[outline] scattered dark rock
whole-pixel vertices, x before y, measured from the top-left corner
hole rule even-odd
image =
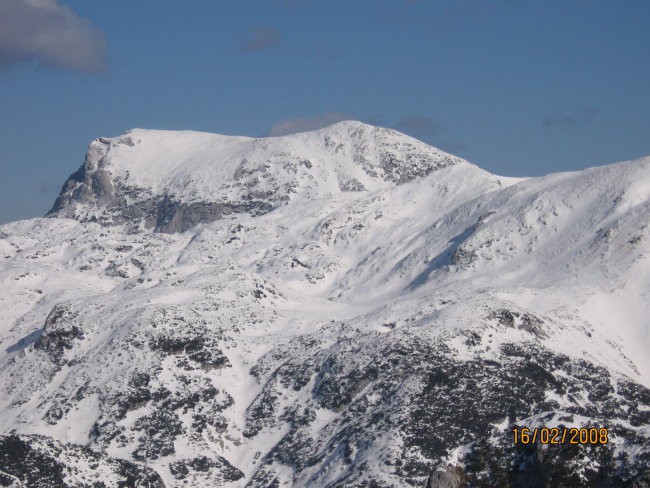
[[[0,435],[0,486],[9,486],[16,481],[28,488],[88,488],[105,486],[103,478],[105,472],[110,471],[116,479],[119,487],[165,488],[163,482],[159,475],[151,469],[120,459],[112,459],[83,447],[63,443],[41,436]],[[89,467],[83,472],[76,472],[74,479],[78,480],[72,484],[66,473],[74,459],[74,464]],[[97,469],[101,464],[102,470]]]
[[[80,327],[73,322],[76,316],[67,305],[55,305],[46,319],[42,332],[38,337],[34,343],[34,349],[46,351],[55,364],[60,365],[65,362],[63,358],[65,350],[69,350],[73,348],[74,339],[82,339],[84,335]]]
[[[371,486],[376,482],[362,472],[363,458],[356,457],[377,440],[392,434],[401,439],[402,448],[384,453],[383,461],[407,485],[508,487],[541,486],[623,486],[637,476],[639,466],[650,467],[650,449],[645,448],[644,461],[636,467],[616,454],[610,446],[549,447],[555,454],[549,455],[545,447],[532,453],[529,446],[514,446],[510,429],[500,430],[495,426],[523,421],[540,412],[548,412],[547,418],[593,418],[591,425],[604,427],[619,419],[623,422],[644,421],[639,415],[650,407],[649,389],[623,380],[615,391],[612,387],[616,382],[603,367],[552,352],[536,343],[505,343],[493,359],[458,359],[442,338],[425,340],[419,337],[389,339],[383,334],[381,339],[345,340],[325,350],[306,348],[299,357],[278,355],[267,358],[280,363],[264,381],[264,389],[247,412],[247,436],[254,437],[264,426],[285,425],[289,431],[268,454],[249,486],[265,486],[273,479],[265,468],[276,462],[293,466],[297,475],[315,465],[326,473],[330,462],[350,463],[346,475],[331,486]],[[309,402],[280,408],[280,402],[303,371],[316,374]],[[324,441],[312,438],[311,429],[317,410],[323,408],[336,412],[336,420],[321,429]],[[647,443],[622,424],[610,434],[631,446]],[[442,463],[452,450],[471,445],[456,467],[451,468]],[[518,324],[523,315],[505,311],[499,314],[506,324]],[[577,479],[575,473],[589,464],[591,470],[585,478]],[[480,348],[484,342],[470,334],[471,347]],[[563,406],[548,397],[547,392],[553,392],[566,402]],[[259,363],[256,367],[263,372],[267,367]],[[579,399],[590,395],[588,404]]]
[[[178,460],[169,465],[169,469],[172,475],[178,480],[186,479],[193,472],[204,474],[209,474],[212,481],[220,484],[239,480],[245,476],[240,470],[233,466],[224,457],[210,458],[203,456],[195,458]]]

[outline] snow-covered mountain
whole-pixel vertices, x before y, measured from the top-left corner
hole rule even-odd
[[[650,158],[538,178],[503,178],[397,132],[354,122],[343,122],[321,130],[277,138],[256,139],[187,132],[134,130],[119,137],[92,141],[82,167],[67,180],[48,217],[0,226],[0,486],[165,486],[170,487],[647,486],[650,481]],[[607,445],[513,445],[512,427],[596,426],[610,429]]]
[[[83,167],[70,177],[49,215],[110,224],[139,224],[145,228],[165,232],[186,231],[198,223],[212,221],[237,213],[259,215],[269,212],[290,200],[302,199],[313,200],[342,192],[373,191],[404,183],[461,160],[396,132],[353,122],[343,122],[324,130],[280,138],[255,139],[202,133],[134,130],[123,136],[112,139],[100,138],[91,143]]]

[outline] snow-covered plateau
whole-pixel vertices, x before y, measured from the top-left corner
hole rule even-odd
[[[137,130],[91,142],[83,166],[68,179],[47,217],[0,225],[0,486],[27,487],[463,487],[650,486],[650,158],[535,178],[504,178],[397,132],[356,122],[342,122],[321,130],[282,137],[257,139],[191,132]],[[608,444],[513,444],[513,427],[607,427]]]

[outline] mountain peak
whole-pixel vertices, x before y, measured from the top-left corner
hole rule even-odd
[[[327,198],[343,192],[371,191],[405,183],[428,175],[434,171],[464,161],[396,131],[353,121],[343,121],[322,129],[279,137],[255,138],[197,132],[133,129],[117,137],[96,139],[90,144],[83,166],[68,179],[48,216],[73,218],[82,221],[94,220],[107,225],[126,224],[168,232],[183,231],[201,222],[208,222],[233,213],[257,215],[268,212],[296,198]]]

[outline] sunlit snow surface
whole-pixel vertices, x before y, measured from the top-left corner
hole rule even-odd
[[[347,122],[318,131],[279,138],[255,139],[196,133],[135,130],[117,138],[93,142],[86,161],[87,173],[101,169],[110,179],[112,189],[130,188],[124,206],[171,196],[181,204],[267,202],[264,212],[232,211],[184,232],[161,233],[148,223],[105,219],[120,214],[112,197],[69,198],[59,210],[60,217],[15,222],[0,227],[0,433],[40,434],[154,468],[167,486],[270,486],[361,486],[364,480],[375,480],[379,486],[403,486],[407,479],[424,487],[429,471],[463,463],[477,438],[494,439],[511,424],[550,425],[568,411],[574,424],[624,425],[627,430],[611,443],[628,454],[627,468],[648,469],[650,358],[650,158],[539,178],[503,178],[393,131]],[[468,424],[464,433],[431,432],[447,445],[435,449],[415,431],[408,417],[430,419],[417,401],[430,393],[435,358],[506,371],[512,343],[528,349],[527,358],[560,382],[574,374],[577,387],[559,387],[549,379],[535,385],[545,403],[514,406],[486,422],[494,432]],[[589,396],[591,368],[602,373],[616,407],[606,408]],[[482,399],[481,381],[473,393],[442,381],[437,397],[470,394]],[[541,359],[543,354],[564,358],[555,369]],[[190,461],[205,457],[212,463],[205,469]],[[623,385],[634,385],[638,393],[623,395]],[[588,480],[589,463],[584,461],[579,475]],[[401,360],[386,360],[400,348]]]

